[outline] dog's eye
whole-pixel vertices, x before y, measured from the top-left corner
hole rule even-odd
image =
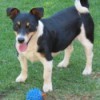
[[[13,27],[17,30],[20,29],[21,26],[17,24]]]
[[[30,24],[28,22],[26,25],[26,28],[30,28]]]
[[[15,26],[16,28],[20,28],[21,26],[21,24],[20,23],[16,23]]]

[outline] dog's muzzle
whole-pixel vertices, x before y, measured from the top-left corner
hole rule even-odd
[[[25,52],[27,49],[28,45],[30,41],[33,36],[33,34],[28,40],[27,36],[18,35],[16,38],[16,41],[18,45],[17,48],[17,50],[21,52]]]

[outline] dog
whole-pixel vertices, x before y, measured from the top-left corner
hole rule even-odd
[[[13,23],[13,27],[16,37],[16,41],[15,46],[17,50],[18,54],[18,59],[20,63],[21,67],[21,72],[19,76],[17,77],[16,82],[24,82],[27,78],[27,74],[28,70],[27,65],[27,60],[30,60],[31,62],[40,61],[43,65],[44,67],[43,80],[44,78],[43,89],[44,92],[48,92],[53,90],[52,83],[52,77],[53,59],[53,55],[59,52],[64,50],[65,52],[64,59],[58,65],[58,67],[67,67],[69,63],[70,57],[73,50],[72,42],[76,39],[82,44],[85,49],[86,57],[86,66],[83,72],[83,75],[90,75],[92,72],[92,65],[93,53],[94,33],[94,23],[92,18],[89,12],[89,5],[88,0],[75,0],[75,5],[73,6],[60,11],[52,16],[48,18],[42,18],[44,14],[44,9],[41,7],[36,8],[32,8],[29,13],[21,13],[19,9],[15,8],[7,8],[7,14],[12,21]]]

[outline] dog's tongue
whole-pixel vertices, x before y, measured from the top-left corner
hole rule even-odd
[[[27,48],[27,44],[25,43],[21,44],[20,43],[19,48],[20,52],[25,52]]]

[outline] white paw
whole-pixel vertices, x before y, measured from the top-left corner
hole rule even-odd
[[[90,67],[86,67],[83,72],[82,74],[85,75],[90,75],[92,72],[92,68]]]
[[[27,80],[27,75],[23,75],[21,74],[16,78],[16,82],[25,82],[26,78]]]
[[[52,83],[48,83],[50,84],[44,84],[43,86],[43,90],[44,92],[48,92],[53,90],[52,87]]]
[[[66,61],[66,63],[63,61],[59,63],[58,66],[59,67],[65,67],[63,68],[67,67],[68,63]]]

